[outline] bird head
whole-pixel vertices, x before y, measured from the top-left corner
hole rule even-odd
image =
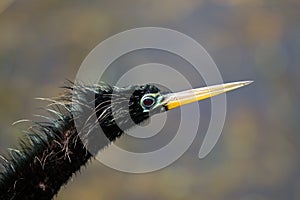
[[[206,99],[244,86],[249,84],[253,81],[240,81],[236,82],[223,84],[187,90],[173,93],[167,92],[163,92],[156,86],[152,84],[130,86],[125,88],[110,87],[109,89],[104,89],[100,87],[96,95],[96,112],[98,120],[106,136],[111,140],[113,140],[121,135],[126,130],[149,119],[150,116],[163,112],[177,108],[181,106]]]

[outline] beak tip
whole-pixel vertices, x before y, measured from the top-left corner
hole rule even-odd
[[[247,80],[249,81],[244,81],[244,84],[243,85],[245,86],[250,84],[254,82],[253,80]]]
[[[254,82],[253,80],[248,80],[250,81],[246,81],[245,84],[246,85],[248,85]]]

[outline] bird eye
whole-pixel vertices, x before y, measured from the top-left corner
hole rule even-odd
[[[141,103],[142,107],[146,108],[144,109],[149,109],[156,103],[156,99],[152,96],[146,96],[142,98]]]

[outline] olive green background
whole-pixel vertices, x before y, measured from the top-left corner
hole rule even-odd
[[[152,173],[137,175],[122,173],[108,168],[93,160],[88,167],[82,169],[57,196],[56,200],[103,199],[166,199],[179,200],[184,199],[233,200],[295,200],[300,199],[300,167],[299,146],[300,142],[299,129],[300,108],[299,104],[300,54],[300,2],[295,0],[278,1],[246,0],[167,0],[161,1],[155,0],[91,1],[67,0],[17,0],[5,9],[5,3],[0,4],[0,47],[0,152],[5,153],[6,148],[15,146],[19,137],[24,137],[22,131],[27,125],[11,126],[13,122],[20,119],[36,119],[32,114],[41,114],[38,108],[46,104],[33,99],[37,97],[49,97],[56,96],[63,91],[59,87],[63,85],[66,79],[73,80],[84,57],[100,42],[112,35],[135,27],[154,26],[169,28],[182,32],[192,37],[205,47],[216,63],[225,81],[246,80],[255,80],[252,85],[227,95],[228,106],[227,117],[222,136],[213,151],[203,160],[197,159],[202,131],[186,154],[173,164],[165,169]],[[202,117],[204,121],[209,119],[209,102],[199,104],[203,107]]]

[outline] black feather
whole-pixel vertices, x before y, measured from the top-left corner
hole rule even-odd
[[[62,96],[56,99],[43,99],[50,101],[50,108],[45,109],[55,116],[44,123],[34,123],[32,127],[26,132],[28,137],[20,141],[19,150],[10,150],[8,157],[1,156],[4,170],[0,173],[0,200],[36,199],[48,200],[53,198],[58,192],[61,187],[83,166],[100,150],[118,137],[122,135],[123,131],[149,118],[149,114],[143,112],[139,102],[141,96],[147,93],[154,93],[159,92],[158,88],[151,85],[133,86],[126,88],[116,88],[103,83],[92,87],[88,87],[70,84],[64,87],[66,91]],[[74,116],[79,116],[85,112],[96,115],[97,121],[93,121],[88,118],[84,121],[80,121],[81,129],[77,130],[75,126]],[[106,139],[99,136],[97,125],[101,127]],[[75,89],[79,97],[74,99],[72,95]],[[117,125],[116,120],[122,122],[121,127]],[[91,144],[90,141],[97,141],[97,144]],[[115,97],[117,101],[112,101]]]

